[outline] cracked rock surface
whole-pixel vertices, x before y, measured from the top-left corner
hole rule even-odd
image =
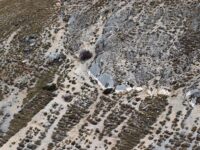
[[[61,0],[28,0],[24,1],[20,0],[0,0],[0,150],[200,150],[200,144],[200,9],[200,0],[195,0]]]

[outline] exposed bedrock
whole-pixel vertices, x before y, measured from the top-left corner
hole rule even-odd
[[[200,27],[199,23],[200,19],[200,6],[196,3],[178,1],[171,5],[167,5],[166,2],[151,1],[145,3],[136,1],[136,2],[124,4],[122,8],[114,7],[108,18],[104,21],[102,34],[98,38],[95,44],[95,48],[96,56],[89,69],[90,73],[105,87],[114,87],[122,89],[126,89],[126,87],[147,85],[150,80],[154,79],[157,85],[162,85],[169,86],[177,81],[180,82],[185,78],[187,73],[190,73],[193,68],[193,64],[199,62],[200,54]]]

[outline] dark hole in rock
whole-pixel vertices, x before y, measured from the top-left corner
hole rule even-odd
[[[84,50],[82,51],[81,51],[79,56],[80,60],[85,61],[91,58],[92,57],[92,53],[90,51]]]
[[[49,84],[43,87],[43,90],[52,91],[58,90],[57,89],[56,84],[52,83],[54,84]]]
[[[200,98],[199,96],[196,100],[196,104],[200,104]]]
[[[114,89],[112,88],[108,88],[104,90],[103,93],[103,94],[107,95],[112,93],[113,91],[114,93]]]

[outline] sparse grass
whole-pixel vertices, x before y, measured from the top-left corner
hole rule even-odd
[[[0,102],[3,98],[3,95],[0,90]]]
[[[29,0],[25,0],[27,1],[21,0],[11,0],[9,1],[5,0],[1,0],[0,3],[0,36],[1,34],[0,41],[1,41],[10,34],[14,31],[20,28],[22,29],[20,33],[19,32],[19,37],[20,39],[24,36],[34,33],[40,33],[45,24],[49,22],[52,15],[55,11],[54,4],[55,4],[55,0],[33,0],[35,1]]]
[[[18,114],[14,115],[14,118],[10,123],[9,131],[7,133],[3,138],[4,140],[0,142],[0,145],[2,145],[12,136],[22,128],[27,125],[27,123],[31,120],[34,115],[42,109],[52,100],[53,96],[54,96],[52,92],[50,91],[43,90],[43,86],[51,82],[52,82],[56,69],[52,69],[42,74],[36,84],[34,88],[30,89],[28,94],[26,98],[23,100],[23,104],[22,108],[19,112]]]
[[[149,133],[152,125],[156,120],[159,115],[160,115],[163,110],[164,112],[165,107],[167,104],[167,97],[162,95],[160,95],[156,97],[146,97],[144,101],[142,101],[140,106],[139,108],[142,112],[143,113],[139,113],[137,112],[133,113],[132,117],[128,120],[127,125],[128,125],[126,129],[123,129],[119,136],[121,140],[121,142],[117,144],[117,148],[120,150],[129,149],[131,149],[138,144],[141,138],[142,138]]]
[[[50,70],[40,75],[40,77],[37,82],[34,88],[32,90],[31,88],[27,96],[24,100],[23,103],[25,103],[30,100],[36,95],[43,90],[44,85],[48,84],[48,83],[52,82],[54,75],[56,70],[52,69],[53,70]]]

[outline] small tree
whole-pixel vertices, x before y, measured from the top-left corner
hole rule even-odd
[[[84,50],[80,52],[79,58],[81,61],[85,61],[91,58],[92,57],[92,53],[90,51]]]

